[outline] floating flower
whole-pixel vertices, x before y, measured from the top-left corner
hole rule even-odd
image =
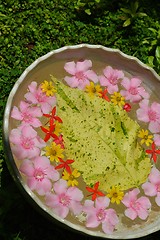
[[[95,183],[93,188],[87,186],[86,188],[87,192],[88,190],[91,194],[88,196],[92,195],[92,200],[94,201],[97,197],[98,196],[105,196],[105,194],[98,190],[99,186],[99,182],[97,182]]]
[[[41,117],[42,116],[42,112],[41,111],[38,107],[34,107],[32,106],[28,103],[24,101],[21,101],[20,104],[20,110],[15,106],[14,105],[13,109],[11,113],[11,117],[17,120],[21,121],[21,125],[29,124],[30,125],[36,128],[36,127],[40,127],[42,125],[40,121],[37,117]]]
[[[107,194],[107,198],[108,196],[111,200],[111,203],[115,203],[120,204],[120,203],[123,198],[124,194],[125,193],[118,188],[120,187],[116,187],[114,186],[106,192],[109,192]]]
[[[86,85],[85,90],[88,94],[89,93],[90,96],[92,97],[97,96],[101,96],[102,88],[101,89],[100,85],[96,85],[92,82],[91,81],[89,85]]]
[[[52,137],[54,139],[58,138],[56,137],[58,136],[54,133],[55,129],[55,123],[54,126],[52,120],[50,120],[50,124],[49,128],[45,128],[42,126],[41,125],[41,130],[46,134],[44,140],[46,142]]]
[[[155,168],[152,168],[151,172],[148,178],[149,181],[143,184],[142,187],[142,188],[147,196],[156,196],[155,200],[158,206],[160,206],[160,171],[154,167]]]
[[[12,150],[16,158],[20,160],[27,158],[33,158],[39,155],[40,153],[40,149],[44,147],[46,145],[44,141],[37,136],[37,132],[29,125],[25,125],[20,127],[19,127],[16,129],[12,129],[9,137],[10,141],[13,145],[11,146],[12,148]]]
[[[140,143],[143,144],[145,143],[148,147],[152,142],[153,144],[153,139],[152,141],[153,135],[149,135],[149,131],[147,130],[142,129],[142,130],[139,131],[138,137],[142,138],[141,139]]]
[[[46,204],[53,209],[54,213],[61,217],[61,218],[65,218],[68,214],[70,209],[70,211],[74,214],[77,215],[78,213],[79,215],[82,210],[82,206],[81,201],[83,198],[83,194],[81,190],[80,190],[76,187],[69,187],[68,189],[67,183],[65,180],[61,179],[55,183],[54,186],[54,194],[50,193],[46,194]]]
[[[104,99],[109,102],[110,102],[110,100],[108,96],[106,95],[108,92],[107,88],[103,88],[105,89],[100,92],[100,97]]]
[[[112,234],[113,230],[114,232],[115,227],[118,223],[119,222],[118,217],[114,209],[107,209],[107,206],[108,208],[110,202],[109,198],[105,197],[98,197],[94,202],[90,200],[86,200],[84,204],[83,211],[87,214],[86,227],[91,228],[95,228],[102,224],[102,228],[105,233],[108,234]]]
[[[64,144],[63,135],[61,133],[61,135],[54,139],[53,141],[58,145],[58,144],[62,147],[60,148],[64,148]]]
[[[46,95],[47,96],[54,96],[54,95],[56,91],[56,90],[53,85],[52,81],[49,81],[49,82],[45,80],[41,85],[42,93],[43,91]]]
[[[53,124],[55,120],[59,122],[60,123],[62,123],[62,119],[58,116],[56,114],[56,106],[52,109],[51,114],[44,114],[42,115],[50,119],[50,123]]]
[[[71,169],[69,165],[70,164],[71,164],[75,161],[71,159],[64,160],[60,158],[59,157],[59,162],[62,162],[60,164],[56,166],[56,169],[59,169],[64,168],[70,175],[71,173]]]
[[[63,173],[62,179],[66,180],[68,184],[68,186],[73,186],[71,187],[76,186],[78,185],[78,181],[75,179],[78,178],[80,175],[80,171],[79,173],[77,169],[74,169],[70,174],[68,171],[64,170]]]
[[[115,105],[121,106],[120,107],[124,105],[126,103],[124,102],[125,98],[118,92],[114,92],[113,96],[112,94],[111,97],[111,102]]]
[[[110,66],[108,66],[103,70],[104,76],[100,76],[99,79],[101,86],[106,86],[108,90],[109,93],[112,94],[115,92],[118,92],[118,84],[120,80],[124,77],[124,73],[120,70],[114,69]]]
[[[149,95],[141,85],[141,80],[138,78],[134,77],[130,79],[129,79],[125,77],[122,81],[121,84],[126,90],[121,90],[120,93],[124,96],[126,100],[130,100],[132,102],[138,102],[143,98],[149,99]]]
[[[53,143],[52,141],[51,146],[46,146],[45,149],[46,152],[45,155],[50,157],[50,161],[52,162],[54,161],[59,162],[59,158],[63,158],[64,157],[63,153],[64,149],[60,147],[62,146],[59,144],[57,145],[54,141]]]
[[[131,105],[129,103],[125,103],[123,107],[123,108],[126,112],[130,112],[131,110]]]
[[[157,149],[156,151],[156,146],[154,142],[153,141],[151,148],[152,146],[152,149],[148,149],[147,148],[146,153],[151,154],[151,159],[153,159],[156,164],[157,158],[157,154],[160,154],[160,149]]]
[[[40,85],[37,89],[37,82],[34,82],[34,81],[28,86],[29,92],[24,95],[24,96],[29,103],[35,104],[39,106],[40,106],[42,113],[46,114],[50,112],[53,107],[54,104],[55,106],[56,100],[55,96],[51,96],[51,97],[46,96],[46,94],[42,92],[41,86]]]
[[[144,220],[148,217],[149,211],[150,207],[151,209],[151,204],[148,198],[143,196],[139,198],[137,198],[137,196],[140,192],[140,190],[138,189],[133,189],[133,190],[126,193],[122,201],[122,203],[128,208],[125,211],[125,215],[132,220],[136,219],[138,217],[143,220]]]
[[[157,133],[160,132],[160,104],[156,102],[153,102],[150,107],[149,104],[149,100],[144,99],[144,100],[141,101],[139,105],[140,105],[140,107],[137,111],[137,116],[138,120],[143,121],[141,122],[149,123],[148,129],[153,133]]]
[[[35,158],[33,159],[35,160],[24,160],[20,167],[20,171],[24,174],[26,175],[27,180],[27,184],[31,190],[35,190],[39,195],[44,195],[51,190],[52,186],[52,181],[57,181],[59,178],[59,173],[55,170],[53,166],[51,166],[49,161],[47,157],[43,156],[39,156]]]
[[[160,134],[154,134],[154,142],[156,146],[160,146]]]
[[[74,88],[78,87],[79,89],[83,89],[87,86],[85,85],[89,85],[90,80],[94,82],[94,83],[98,82],[98,78],[96,74],[93,70],[90,70],[91,66],[92,68],[92,64],[91,60],[86,60],[82,61],[78,61],[76,64],[74,61],[66,63],[64,67],[64,68],[68,73],[72,75],[71,77],[67,76],[64,79],[70,87]]]

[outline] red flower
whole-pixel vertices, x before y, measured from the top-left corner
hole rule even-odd
[[[59,165],[55,167],[55,169],[59,169],[63,168],[67,170],[66,171],[70,174],[72,173],[71,170],[70,166],[68,165],[71,164],[75,161],[73,160],[71,160],[69,159],[65,161],[60,158],[59,157],[59,161],[62,163],[60,164]]]
[[[131,110],[131,105],[127,103],[126,102],[124,106],[123,107],[123,108],[126,112],[130,112]]]
[[[97,182],[95,183],[93,188],[91,188],[87,186],[86,189],[87,191],[91,192],[91,194],[87,196],[91,196],[92,194],[92,201],[94,201],[97,197],[98,196],[105,196],[105,194],[98,190],[99,184],[99,182]]]
[[[46,117],[51,119],[49,120],[53,122],[51,123],[54,123],[54,119],[55,120],[61,123],[62,123],[62,119],[54,114],[56,114],[56,106],[52,109],[51,114],[44,114],[42,115]]]
[[[108,92],[107,88],[104,89],[104,90],[100,92],[101,96],[100,97],[104,99],[109,102],[110,102],[110,100],[108,96],[106,95]]]
[[[49,129],[47,129],[42,126],[41,125],[41,129],[45,134],[46,132],[46,135],[44,139],[45,143],[46,142],[51,138],[49,137],[58,138],[57,135],[56,135],[53,133],[55,128],[55,123],[53,126],[53,123],[51,119],[50,120],[50,125]]]
[[[160,154],[160,149],[156,150],[156,146],[154,142],[153,142],[151,146],[152,146],[152,149],[150,149],[146,150],[146,153],[151,154],[151,159],[153,159],[156,164],[157,158],[157,154]]]

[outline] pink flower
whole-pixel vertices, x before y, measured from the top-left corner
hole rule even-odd
[[[50,163],[49,159],[47,157],[43,156],[38,156],[40,157],[37,157],[33,160],[27,160],[29,159],[24,160],[20,167],[20,171],[24,174],[26,175],[27,180],[27,184],[32,191],[35,190],[39,195],[43,195],[50,191],[52,187],[52,181],[57,181],[59,178],[59,174]]]
[[[44,141],[37,136],[37,132],[30,126],[29,125],[25,125],[20,127],[19,127],[16,129],[12,129],[9,137],[10,141],[13,145],[11,146],[13,153],[17,159],[21,160],[27,158],[33,158],[39,155],[40,153],[40,149],[42,148],[46,145]]]
[[[98,77],[94,71],[89,69],[92,67],[92,63],[91,60],[83,60],[85,61],[80,61],[76,63],[74,61],[66,63],[64,67],[64,68],[68,73],[72,75],[71,77],[67,76],[64,79],[70,87],[75,88],[84,89],[86,85],[89,85],[91,79],[94,83],[98,82]]]
[[[160,171],[154,167],[155,168],[152,168],[151,172],[148,178],[149,181],[143,184],[142,187],[142,188],[147,196],[156,196],[155,200],[158,206],[160,206]]]
[[[124,73],[122,71],[115,69],[114,69],[110,66],[108,66],[103,70],[104,76],[100,76],[99,79],[101,86],[106,86],[109,93],[112,94],[115,92],[118,92],[118,84],[120,80],[124,77]]]
[[[141,121],[148,123],[149,123],[149,129],[152,133],[156,133],[160,132],[160,104],[156,102],[153,102],[151,106],[149,106],[149,100],[145,99],[141,101],[139,105],[140,105],[140,107],[137,111],[137,118]]]
[[[160,146],[160,134],[154,134],[154,142],[156,146]]]
[[[150,206],[151,208],[151,204],[148,198],[143,196],[137,199],[137,195],[141,192],[140,191],[139,189],[133,189],[133,190],[126,193],[122,201],[122,203],[128,208],[125,211],[125,215],[132,220],[133,220],[138,217],[143,220],[144,220],[148,217]]]
[[[67,181],[61,179],[54,184],[54,188],[55,194],[49,193],[46,195],[46,204],[54,210],[55,214],[56,214],[62,218],[64,218],[68,215],[69,211],[69,210],[75,214],[79,214],[82,210],[82,206],[80,201],[83,199],[83,193],[76,187],[69,187],[68,189]]]
[[[83,210],[87,215],[87,219],[86,226],[90,228],[94,228],[100,226],[98,225],[102,224],[102,228],[105,233],[110,234],[112,233],[114,229],[116,224],[118,224],[119,221],[116,213],[114,209],[106,209],[109,205],[110,201],[108,197],[98,197],[95,201],[95,207],[94,205],[94,201],[90,200],[86,200],[84,204]]]
[[[49,96],[50,97],[46,96],[46,94],[42,92],[41,87],[40,85],[37,89],[37,82],[33,82],[28,86],[29,92],[25,94],[25,97],[28,102],[40,106],[42,113],[47,114],[52,110],[53,106],[54,104],[55,106],[56,99],[53,95],[53,97]]]
[[[41,117],[42,115],[42,114],[41,110],[37,107],[30,106],[30,104],[23,101],[21,101],[20,104],[20,110],[15,106],[14,106],[12,111],[11,113],[11,117],[17,120],[18,120],[22,121],[22,125],[27,124],[34,126],[32,127],[37,127],[41,126],[41,123],[39,119],[37,119],[37,117]]]

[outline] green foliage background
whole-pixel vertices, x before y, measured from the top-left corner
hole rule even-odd
[[[93,0],[91,1],[71,0],[6,0],[0,2],[0,46],[1,50],[0,59],[1,64],[0,75],[0,125],[2,126],[4,108],[10,91],[16,81],[22,73],[34,60],[52,50],[67,45],[73,45],[82,43],[99,44],[113,48],[117,48],[127,54],[135,56],[145,63],[151,65],[160,75],[160,0],[151,1],[145,0],[133,1],[135,0]],[[0,173],[1,177],[0,196],[0,239],[15,239],[19,240],[24,239],[28,240],[37,239],[55,239],[57,235],[61,240],[66,235],[68,239],[75,239],[78,237],[76,233],[66,231],[63,237],[62,231],[46,219],[42,217],[28,204],[13,181],[6,167],[2,145],[2,129],[0,129]],[[93,238],[84,236],[80,239],[91,239]],[[160,235],[160,233],[155,233],[154,239]],[[152,239],[153,235],[145,238],[146,239]],[[138,7],[133,10],[133,4]],[[138,13],[145,13],[144,15]]]

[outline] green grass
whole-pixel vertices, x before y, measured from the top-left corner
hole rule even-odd
[[[0,123],[2,127],[3,111],[11,88],[22,73],[34,60],[52,50],[67,45],[73,45],[82,43],[99,44],[113,48],[117,48],[127,54],[135,56],[145,63],[151,65],[160,74],[160,62],[156,55],[156,50],[160,43],[160,4],[159,0],[150,1],[146,0],[139,1],[139,11],[146,13],[148,16],[141,17],[137,16],[132,19],[131,24],[127,27],[123,27],[124,20],[126,17],[121,8],[130,9],[130,0],[111,1],[103,0],[98,4],[86,5],[77,9],[77,0],[30,0],[26,1],[18,0],[7,0],[0,3],[0,26],[1,36],[0,41],[1,53],[0,58],[1,62],[0,77]],[[65,237],[68,239],[78,239],[77,234],[66,230],[66,232],[52,223],[35,211],[33,207],[26,201],[13,181],[7,169],[4,159],[4,154],[2,148],[2,129],[0,129],[0,172],[1,176],[0,197],[0,239],[11,240],[54,239],[61,239]],[[89,5],[91,15],[88,15],[85,11]],[[156,239],[160,233],[156,233],[153,238]],[[79,239],[93,239],[84,236]],[[146,239],[152,239],[153,235],[145,238]]]

